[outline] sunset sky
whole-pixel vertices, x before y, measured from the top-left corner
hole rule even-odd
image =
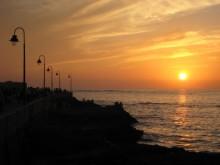
[[[74,89],[103,89],[152,88],[220,88],[220,0],[61,0],[1,0],[0,5],[0,52],[1,56],[0,65],[0,81],[22,81],[22,46],[20,42],[14,47],[8,42],[15,27],[20,26],[24,27],[26,31],[27,57],[27,77],[28,85],[35,86],[42,86],[42,66],[37,65],[38,55],[43,54],[46,56],[47,64],[53,65],[55,71],[60,70],[62,78],[62,86],[68,89],[68,82],[67,75],[72,73]],[[179,80],[178,76],[181,72],[187,73],[187,80],[183,81]],[[47,74],[47,86],[50,83],[49,74]],[[57,79],[55,79],[55,86],[57,86]],[[20,32],[17,36],[21,39]]]

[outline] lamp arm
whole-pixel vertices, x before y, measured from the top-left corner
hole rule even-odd
[[[14,31],[14,36],[18,30],[21,30],[23,33],[23,41],[25,45],[25,32],[24,28],[20,27],[16,27]]]

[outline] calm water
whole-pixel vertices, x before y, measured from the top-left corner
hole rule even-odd
[[[99,91],[79,91],[75,92],[75,96],[80,99],[84,98],[89,99],[93,99],[98,103],[103,105],[110,104],[116,101],[120,101],[124,103],[125,110],[127,111],[139,121],[135,128],[143,130],[145,134],[140,142],[150,144],[156,144],[169,147],[176,146],[195,151],[203,151],[220,152],[220,91],[210,90],[203,91],[169,90],[109,90],[103,91],[97,90]]]

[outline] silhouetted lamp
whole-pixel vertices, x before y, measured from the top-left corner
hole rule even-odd
[[[72,77],[73,76],[69,75],[67,76],[70,81],[70,91],[72,94],[73,89],[72,91]]]
[[[57,71],[55,75],[58,76],[59,80],[58,78],[59,82],[59,89],[61,89],[61,78],[60,71]]]
[[[48,65],[47,72],[51,72],[51,90],[53,90],[53,67],[50,65],[49,67]]]
[[[44,65],[43,70],[43,87],[45,90],[46,84],[46,73],[45,75],[46,67],[46,59],[45,55],[40,55],[37,61],[38,64],[40,65],[42,62],[41,58],[42,59],[43,57],[43,67]]]
[[[40,59],[40,57],[37,61],[38,64],[41,64],[42,62]]]
[[[25,32],[24,28],[20,27],[16,27],[14,30],[14,32],[10,40],[10,43],[11,41],[12,45],[14,45],[18,42],[19,42],[18,38],[16,34],[16,33],[19,29],[22,33],[23,39],[23,90],[24,102],[25,105],[26,101],[26,84],[27,86],[26,81],[26,48],[25,44],[26,46],[25,37]]]
[[[17,37],[18,36],[14,34],[14,36],[13,34],[10,40],[10,42],[13,44],[11,45],[16,45],[17,41],[18,43],[19,41]]]

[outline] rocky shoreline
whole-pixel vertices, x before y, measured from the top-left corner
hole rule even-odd
[[[79,101],[73,97],[54,100],[55,107],[49,111],[49,115],[42,118],[35,119],[27,129],[27,133],[25,137],[24,156],[29,158],[26,162],[26,164],[52,164],[57,164],[64,165],[68,164],[79,165],[102,165],[119,165],[164,164],[220,164],[220,154],[208,153],[199,153],[189,152],[179,148],[168,148],[157,146],[153,146],[141,144],[136,144],[143,134],[143,132],[135,129],[133,126],[137,121],[125,111],[124,111],[122,103],[115,103],[115,105],[103,107],[94,103],[93,101]]]

